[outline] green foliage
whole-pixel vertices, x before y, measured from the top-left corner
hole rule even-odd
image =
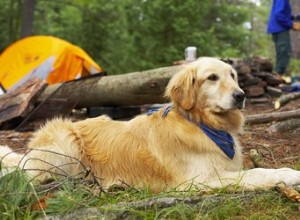
[[[34,24],[34,34],[52,35],[62,38],[80,46],[84,49],[107,71],[111,74],[117,74],[154,68],[171,65],[175,61],[184,59],[184,49],[188,46],[197,46],[197,56],[238,57],[246,57],[254,54],[258,50],[263,53],[266,47],[267,39],[257,35],[256,29],[250,30],[244,27],[245,22],[250,22],[252,18],[259,19],[260,23],[264,23],[266,18],[266,11],[270,3],[263,0],[264,7],[258,7],[248,1],[202,0],[188,0],[184,1],[174,0],[117,0],[113,1],[97,0],[63,0],[59,1],[37,1]],[[0,41],[2,49],[19,37],[19,14],[23,1],[13,0],[3,0],[0,4],[0,22],[0,26],[3,31]]]
[[[76,187],[70,182],[65,182],[67,183],[63,184],[61,190],[57,191],[57,192],[53,198],[51,198],[47,199],[47,204],[48,208],[45,210],[47,214],[53,214],[62,213],[66,214],[79,208],[94,206],[96,205],[97,199],[93,193],[92,193],[88,190],[83,185],[77,186]]]
[[[28,181],[25,174],[21,170],[17,170],[10,173],[0,178],[0,219],[23,219],[32,217],[31,209],[31,205],[34,200],[34,189],[32,185]]]
[[[274,58],[275,53],[275,49],[274,47],[272,38],[270,34],[267,34],[267,24],[271,7],[271,0],[261,0],[260,2],[261,6],[256,8],[253,4],[250,8],[250,20],[252,21],[251,34],[249,37],[249,56],[258,55],[270,58]]]
[[[6,47],[11,43],[18,39],[19,32],[20,16],[20,5],[18,1],[14,0],[3,0],[5,1],[0,1],[0,28],[1,32],[0,37],[0,51],[2,50]]]
[[[80,6],[61,3],[58,1],[37,1],[35,13],[34,32],[35,35],[52,35],[60,37],[68,41],[72,42],[76,44],[80,41],[82,35],[78,33],[80,33],[78,29],[80,26],[82,21],[81,10]]]
[[[300,60],[298,59],[292,59],[291,58],[290,63],[288,70],[289,71],[291,76],[299,76],[300,74]]]
[[[300,170],[300,159],[297,159],[293,164],[293,166],[291,168],[298,170]],[[299,73],[298,76],[300,75]],[[298,82],[298,81],[297,80],[297,82]]]

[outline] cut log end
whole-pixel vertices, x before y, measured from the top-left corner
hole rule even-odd
[[[279,109],[281,106],[280,102],[277,100],[274,102],[274,107],[275,109]]]
[[[258,151],[255,149],[251,149],[249,153],[250,158],[255,168],[256,167],[261,167],[260,161],[261,163],[262,159],[261,155],[259,155]]]

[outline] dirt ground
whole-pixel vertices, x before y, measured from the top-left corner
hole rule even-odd
[[[277,167],[282,167],[286,166],[293,167],[296,161],[300,165],[300,128],[286,131],[273,133],[269,131],[269,127],[273,124],[268,122],[267,124],[251,125],[246,125],[243,133],[240,137],[240,141],[244,148],[244,166],[247,168],[252,168],[253,164],[249,157],[249,153],[250,149],[257,149],[259,153],[263,156],[264,161],[268,166],[276,168]],[[8,130],[4,131],[0,131],[0,145],[7,145],[15,149],[24,148],[32,135],[32,132],[17,132],[13,130]],[[248,115],[275,112],[271,99],[269,102],[262,105],[247,104],[243,114]],[[300,108],[300,100],[296,100],[289,103],[277,111],[278,112],[292,110]]]
[[[252,125],[245,125],[244,133],[240,136],[240,140],[243,146],[244,150],[244,155],[245,167],[252,168],[253,164],[249,157],[249,151],[252,149],[256,149],[263,157],[265,163],[271,167],[278,168],[276,167],[293,166],[297,160],[299,165],[300,159],[300,124],[298,129],[287,130],[282,132],[270,132],[270,126],[276,122],[269,122],[271,123]],[[253,105],[246,105],[244,113],[246,116],[248,115],[287,111],[300,109],[300,100],[292,101],[278,110],[274,110],[273,103],[272,105],[273,99],[268,104],[263,106]]]

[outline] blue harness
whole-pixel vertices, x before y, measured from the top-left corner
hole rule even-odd
[[[232,160],[235,154],[234,145],[234,141],[231,135],[228,133],[224,131],[217,130],[209,127],[203,123],[200,123],[199,126],[202,130],[224,153]],[[164,111],[162,117],[165,118],[170,110],[172,109],[172,106],[168,106]],[[151,115],[153,113],[158,111],[160,109],[152,109],[147,112],[147,115]]]

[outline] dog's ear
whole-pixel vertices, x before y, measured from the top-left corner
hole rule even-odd
[[[196,67],[187,67],[179,73],[174,76],[170,81],[166,89],[166,91],[165,95],[184,109],[186,110],[190,110],[193,106],[195,102],[196,98],[195,90],[196,76],[197,72]]]

